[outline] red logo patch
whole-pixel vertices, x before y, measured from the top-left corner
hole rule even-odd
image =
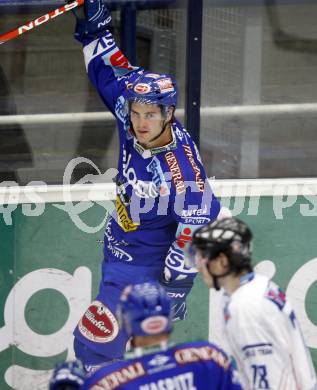
[[[172,92],[175,90],[173,86],[171,78],[165,78],[163,79],[157,80],[157,83],[159,86],[161,93]]]
[[[110,57],[110,61],[111,65],[115,67],[119,67],[127,69],[132,69],[132,67],[130,65],[128,60],[120,50],[118,50]]]
[[[79,330],[83,336],[92,341],[101,343],[108,342],[112,341],[117,336],[119,329],[118,323],[115,317],[108,307],[99,301],[94,301],[91,305],[86,311],[80,321],[78,325]]]
[[[191,242],[192,240],[192,230],[188,227],[187,227],[183,229],[183,230],[177,238],[176,242],[177,244],[180,248],[184,248],[187,242]]]
[[[134,91],[140,94],[145,94],[150,92],[151,91],[151,87],[147,84],[143,83],[139,83],[134,87]]]
[[[143,321],[142,320],[141,327],[142,329],[145,333],[150,335],[159,334],[165,331],[166,327],[168,321],[166,317],[162,316],[154,316],[148,318]]]

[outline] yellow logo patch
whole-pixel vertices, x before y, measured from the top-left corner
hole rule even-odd
[[[138,229],[139,224],[133,222],[129,216],[126,208],[121,201],[120,197],[118,195],[116,198],[116,207],[118,218],[118,222],[122,229],[126,232],[134,231]]]

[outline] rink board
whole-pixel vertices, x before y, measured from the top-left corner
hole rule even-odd
[[[28,204],[8,205],[1,210],[0,227],[1,246],[0,279],[1,284],[0,303],[0,386],[1,390],[34,388],[45,389],[50,370],[56,362],[72,357],[72,330],[80,315],[97,291],[102,255],[103,224],[109,202],[102,204],[88,204],[89,208],[80,214],[80,227],[77,227],[68,210],[58,208],[56,202],[29,206]],[[222,202],[227,204],[234,213],[249,223],[254,233],[254,257],[257,261],[270,260],[264,264],[270,273],[274,267],[274,280],[290,294],[303,329],[305,338],[317,368],[317,217],[317,202],[313,196],[296,196],[289,193],[289,197],[277,196],[263,196],[259,198],[239,196],[223,197]],[[189,298],[189,314],[187,320],[177,325],[174,337],[175,341],[206,338],[219,339],[217,332],[217,315],[220,309],[217,305],[217,299],[210,303],[210,329],[208,329],[208,307],[209,293],[199,278]]]

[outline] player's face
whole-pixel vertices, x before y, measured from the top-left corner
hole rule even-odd
[[[215,288],[213,276],[220,276],[224,274],[228,269],[228,259],[222,252],[211,260],[205,255],[205,253],[198,250],[196,253],[195,263],[197,268],[201,275],[205,284],[210,288]],[[218,279],[218,283],[222,284],[221,283],[221,279]]]
[[[204,282],[207,286],[207,287],[212,288],[214,287],[213,279],[208,269],[209,265],[208,263],[208,259],[205,254],[205,253],[199,250],[197,250],[195,254],[195,264],[196,268],[199,272],[201,275]]]
[[[199,271],[205,284],[206,284],[208,288],[214,288],[214,284],[213,279],[208,269],[208,263],[207,260],[204,264],[203,262],[199,268]]]
[[[169,121],[171,117],[169,113],[166,119],[162,114],[159,106],[155,104],[144,104],[133,102],[131,106],[131,111],[130,116],[134,131],[137,139],[140,144],[146,148],[149,148],[163,146],[170,142],[170,131],[166,131],[159,137],[155,139],[161,132],[165,123]]]

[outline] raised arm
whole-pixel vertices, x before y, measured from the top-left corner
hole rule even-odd
[[[137,72],[143,69],[131,66],[128,60],[117,46],[108,28],[111,21],[111,16],[104,0],[85,0],[84,6],[81,14],[74,11],[76,18],[75,39],[82,43],[86,67],[89,78],[99,93],[106,106],[114,113],[118,97],[123,93],[130,78]]]

